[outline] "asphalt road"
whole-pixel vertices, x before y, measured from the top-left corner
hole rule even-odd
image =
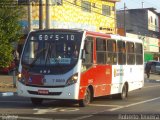
[[[128,98],[125,100],[112,99],[110,96],[97,98],[88,106],[86,107],[79,107],[77,103],[66,101],[55,101],[53,100],[44,102],[43,105],[37,107],[32,105],[29,98],[25,98],[16,96],[4,97],[0,97],[0,119],[9,120],[37,120],[69,120],[67,119],[76,120],[98,120],[96,119],[103,120],[108,119],[112,120],[123,119],[139,119],[143,120],[150,119],[148,120],[158,119],[160,120],[160,82],[157,78],[159,78],[159,75],[153,75],[152,76],[153,79],[147,80],[146,78],[145,82],[145,86],[142,89],[133,91],[134,92],[130,92]],[[157,80],[153,80],[154,76]]]

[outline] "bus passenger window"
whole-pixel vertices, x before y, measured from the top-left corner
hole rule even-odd
[[[143,64],[143,49],[141,48],[143,48],[141,43],[136,43],[135,45],[136,59],[136,64],[139,65]]]
[[[127,55],[127,64],[130,65],[134,65],[135,63],[135,58],[134,47],[134,43],[132,42],[128,42],[126,43]]]
[[[125,42],[123,41],[119,41],[117,42],[118,50],[118,64],[121,65],[125,65],[126,63],[126,53]]]
[[[87,37],[85,41],[84,48],[85,53],[84,51],[85,56],[84,54],[85,58],[85,60],[84,58],[82,65],[83,63],[82,68],[82,70],[85,66],[86,67],[86,71],[89,67],[91,67],[93,63],[93,38],[91,37]]]
[[[92,53],[93,47],[91,46],[93,46],[91,41],[87,41],[85,44],[85,63],[89,63],[87,64],[93,63],[93,57]]]
[[[99,64],[106,64],[106,40],[105,39],[97,38],[96,39],[96,48],[97,62]]]
[[[117,57],[116,44],[116,40],[114,40],[110,39],[112,40],[108,39],[107,42],[107,56],[108,54],[106,63],[109,64],[117,64]]]

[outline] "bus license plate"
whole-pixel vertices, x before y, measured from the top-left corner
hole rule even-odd
[[[49,91],[47,90],[38,90],[38,94],[42,94],[45,95],[49,94]]]

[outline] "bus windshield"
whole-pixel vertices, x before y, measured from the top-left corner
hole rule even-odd
[[[74,65],[76,64],[78,60],[81,42],[82,36],[82,32],[68,32],[48,31],[40,31],[36,32],[31,32],[26,43],[22,57],[22,64],[25,64],[31,66],[59,66]]]

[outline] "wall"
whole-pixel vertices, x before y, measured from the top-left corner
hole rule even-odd
[[[109,2],[98,0],[100,1],[94,0],[85,0],[91,2],[92,4],[91,12],[86,12],[82,11],[81,4],[81,0],[77,0],[75,4],[75,0],[63,0],[63,1],[62,5],[57,5],[51,6],[50,10],[51,22],[51,28],[77,28],[90,30],[95,31],[102,31],[98,28],[104,28],[103,31],[103,32],[110,33],[116,33],[116,31],[115,26],[116,28],[115,21],[115,12],[113,8],[115,8],[115,3],[113,2]],[[39,8],[38,3],[37,3],[32,6],[32,28],[34,29],[38,29],[39,25]],[[106,16],[102,15],[102,4],[107,5],[109,5],[111,8],[111,14],[110,16]],[[44,27],[45,25],[45,2],[44,5],[44,15],[43,13],[44,19]]]
[[[126,29],[126,32],[135,34],[139,34],[144,35],[148,33],[148,28],[147,24],[148,26],[147,14],[145,9],[129,9],[131,10],[126,10],[125,13],[125,24],[124,21],[124,10],[120,11],[117,12],[117,22],[118,22],[117,24],[118,28],[124,28],[125,25]]]
[[[153,12],[148,10],[148,29],[154,31],[159,32],[159,22],[158,15],[157,15]]]

